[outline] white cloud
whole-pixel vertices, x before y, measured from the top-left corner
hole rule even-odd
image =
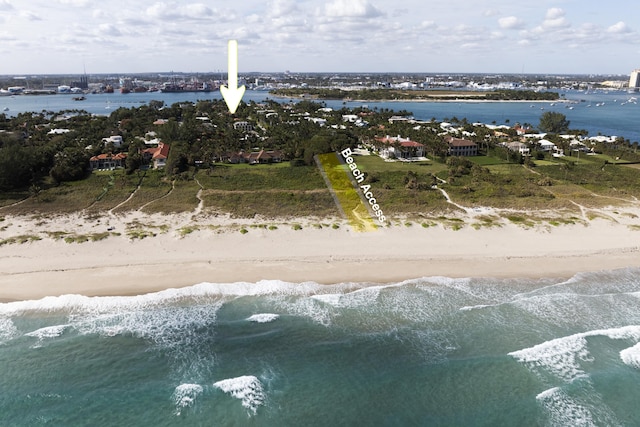
[[[504,17],[499,19],[498,21],[500,28],[505,29],[518,29],[523,28],[524,24],[524,22],[518,18],[514,16],[507,16],[509,17]]]
[[[558,19],[564,17],[565,13],[563,9],[559,8],[551,8],[547,10],[546,14],[546,18],[547,20],[551,20]]]
[[[421,28],[424,29],[432,29],[437,27],[437,26],[434,21],[423,21],[420,25]]]
[[[382,15],[382,12],[366,0],[334,0],[333,2],[326,5],[325,8],[325,12],[328,17],[347,18],[374,18]]]
[[[544,22],[543,21],[542,27],[548,29],[568,27],[570,24],[566,19],[564,10],[560,8],[551,8],[547,10]]]
[[[1,11],[5,11],[12,10],[13,8],[12,4],[7,0],[0,0],[0,9]]]
[[[109,36],[118,37],[122,36],[122,34],[118,28],[112,24],[108,23],[104,23],[106,24],[100,24],[98,28],[99,28],[99,33],[104,36]]]
[[[214,11],[210,8],[202,3],[182,4],[179,5],[174,3],[157,2],[146,9],[146,15],[153,19],[170,20],[188,20],[207,19],[214,15]]]
[[[106,18],[108,16],[107,13],[100,9],[97,9],[92,12],[92,17],[98,19]]]
[[[86,6],[89,4],[89,0],[58,0],[60,4],[82,7]]]
[[[24,18],[30,21],[40,21],[43,19],[42,18],[34,13],[33,12],[24,10],[19,12],[20,17]]]
[[[625,22],[621,21],[620,21],[615,24],[610,26],[607,28],[607,32],[615,34],[622,34],[631,32],[631,29],[627,26]]]
[[[268,15],[274,17],[279,17],[285,15],[290,15],[295,12],[299,11],[297,4],[294,0],[275,0],[270,2],[268,8]]]

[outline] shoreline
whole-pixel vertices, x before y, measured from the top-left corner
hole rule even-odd
[[[577,273],[640,267],[640,231],[636,225],[640,212],[639,207],[617,208],[609,219],[597,218],[584,223],[526,227],[506,222],[496,227],[475,229],[468,224],[460,230],[438,224],[425,228],[416,223],[410,226],[400,224],[370,232],[355,232],[343,221],[331,221],[340,227],[322,226],[310,218],[296,220],[303,229],[291,227],[292,222],[278,223],[277,228],[258,227],[259,220],[247,220],[243,223],[223,217],[193,217],[189,215],[144,216],[140,213],[87,219],[77,215],[56,217],[46,220],[8,216],[0,233],[0,240],[27,230],[34,232],[40,227],[54,233],[63,230],[102,231],[108,227],[122,233],[100,240],[80,243],[45,237],[40,240],[0,245],[0,302],[37,299],[68,294],[92,296],[137,295],[206,282],[214,283],[257,282],[264,280],[278,280],[295,283],[311,281],[323,284],[350,282],[385,284],[424,277],[545,278],[567,279]],[[125,229],[132,223],[143,223],[158,233],[154,237],[128,238]],[[186,225],[193,228],[187,235],[180,233]]]

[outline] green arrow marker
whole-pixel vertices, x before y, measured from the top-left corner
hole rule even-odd
[[[236,40],[228,40],[228,86],[220,86],[221,93],[228,107],[231,114],[235,113],[244,94],[245,90],[245,86],[238,87],[238,45]]]

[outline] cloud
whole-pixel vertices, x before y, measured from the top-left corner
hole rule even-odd
[[[178,5],[174,3],[169,4],[164,2],[157,2],[146,9],[146,15],[152,19],[171,20],[190,20],[207,19],[214,15],[214,11],[207,6],[201,3],[184,4]]]
[[[374,18],[382,15],[382,12],[366,0],[334,0],[333,2],[326,5],[325,10],[326,16],[338,18]]]
[[[544,22],[543,21],[542,27],[547,29],[568,27],[570,24],[566,19],[564,10],[560,8],[551,8],[547,10]]]
[[[100,24],[98,28],[101,35],[105,36],[109,36],[116,37],[122,36],[122,34],[118,28],[112,24],[107,23],[105,24]]]
[[[499,19],[498,21],[500,28],[505,29],[520,29],[524,27],[524,22],[518,18],[514,16],[510,16],[508,17],[504,17]]]
[[[0,11],[5,11],[12,10],[14,9],[11,3],[10,4],[8,0],[0,0]]]
[[[295,1],[291,0],[276,0],[269,3],[268,13],[270,17],[274,17],[287,16],[299,11],[298,7]]]
[[[26,11],[21,11],[19,14],[21,17],[26,19],[30,21],[40,21],[43,19],[34,13],[30,11],[28,11],[24,10]]]
[[[608,27],[606,31],[609,33],[618,34],[623,34],[631,32],[631,30],[623,21],[619,21],[619,22],[615,24]]]
[[[81,7],[87,6],[89,4],[89,0],[58,0],[60,4]]]
[[[434,21],[430,21],[424,21],[420,24],[420,28],[423,29],[432,29],[437,27],[436,23]]]

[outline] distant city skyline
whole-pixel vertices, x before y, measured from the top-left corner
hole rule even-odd
[[[629,74],[640,65],[640,5],[620,0],[605,3],[588,0],[541,0],[536,2],[517,0],[489,0],[478,3],[462,0],[427,3],[417,0],[272,0],[245,0],[233,3],[216,0],[195,0],[191,2],[144,0],[129,2],[122,0],[0,0],[0,74],[80,74],[86,69],[87,73],[137,73],[158,71],[195,72],[226,72],[227,39],[237,39],[239,46],[239,72],[294,72],[436,72],[530,74]]]

